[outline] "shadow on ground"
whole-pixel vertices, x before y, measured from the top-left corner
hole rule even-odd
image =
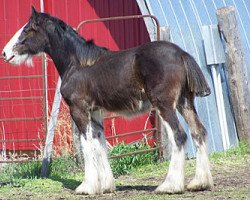
[[[57,181],[62,183],[64,188],[72,190],[74,190],[82,183],[79,181],[77,181],[73,179],[62,178],[58,176],[51,176],[53,177],[48,177],[52,180]]]
[[[122,191],[135,190],[140,191],[144,191],[153,192],[156,188],[158,186],[143,185],[129,186],[131,185],[124,185],[122,186],[116,186],[116,192]]]

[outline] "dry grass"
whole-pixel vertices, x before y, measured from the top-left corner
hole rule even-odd
[[[71,118],[69,113],[69,109],[65,102],[63,101],[62,101],[56,127],[54,140],[53,151],[53,156],[56,157],[65,156],[74,154],[74,151],[72,139],[72,131]]]

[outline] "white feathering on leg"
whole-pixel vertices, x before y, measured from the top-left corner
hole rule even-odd
[[[182,193],[184,190],[184,169],[185,159],[184,148],[182,147],[181,149],[177,147],[176,142],[175,144],[174,134],[171,128],[167,122],[163,120],[162,120],[164,128],[165,128],[168,134],[171,145],[171,159],[167,176],[163,183],[159,186],[156,189],[156,193]]]
[[[94,131],[91,122],[87,126],[86,138],[83,136],[81,136],[81,141],[83,149],[85,166],[85,179],[81,185],[76,189],[76,193],[81,194],[101,194],[107,192],[113,192],[115,189],[114,179],[110,165],[108,161],[106,142],[104,136],[103,130],[94,130],[98,132],[94,134]],[[92,113],[92,118],[96,122],[102,123],[102,119],[102,115],[98,114],[96,110],[96,112]]]
[[[212,176],[210,170],[210,165],[208,157],[206,147],[206,145],[203,141],[202,145],[195,141],[197,147],[196,166],[196,171],[194,179],[188,184],[187,189],[196,191],[197,190],[212,189],[213,187],[213,181]]]
[[[100,194],[102,193],[101,188],[101,184],[98,175],[98,156],[96,152],[96,149],[94,141],[92,137],[92,130],[91,123],[89,123],[87,127],[86,138],[82,135],[81,136],[81,143],[84,155],[85,173],[85,179],[82,183],[81,185],[76,188],[76,193],[81,194]]]

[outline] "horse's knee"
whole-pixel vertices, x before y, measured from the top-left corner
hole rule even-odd
[[[184,130],[180,130],[176,132],[175,137],[175,142],[178,148],[182,148],[185,144],[187,140],[187,135]]]
[[[206,141],[207,133],[206,129],[203,127],[203,125],[197,130],[192,132],[191,135],[194,141],[195,140],[198,144],[199,145],[200,145],[204,143]]]

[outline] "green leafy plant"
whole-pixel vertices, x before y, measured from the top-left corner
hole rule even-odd
[[[63,156],[61,157],[56,159],[52,161],[52,162],[50,165],[50,173],[49,177],[62,177],[60,178],[71,176],[76,173],[82,173],[82,169],[80,167],[76,162],[76,159],[72,156]]]
[[[153,152],[148,152],[141,154],[131,155],[118,158],[115,158],[111,160],[111,165],[113,172],[116,177],[120,175],[129,174],[131,170],[132,169],[141,166],[149,164],[156,163],[157,161],[158,156],[158,152],[156,151],[151,151]],[[150,149],[150,146],[142,144],[131,144],[119,143],[118,145],[114,146],[110,152],[110,156],[113,156],[128,153],[137,151],[142,150]]]

